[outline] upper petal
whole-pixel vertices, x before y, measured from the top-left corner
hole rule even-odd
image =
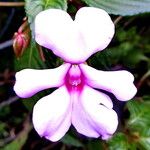
[[[100,71],[93,68],[89,66],[82,64],[81,63],[80,67],[86,79],[85,79],[87,84],[95,88],[97,88],[105,90],[114,94],[117,98],[118,99],[124,101],[128,100],[134,97],[137,91],[137,90],[133,83],[134,79],[133,75],[129,72],[124,70],[118,71]]]
[[[53,87],[57,87],[61,86],[64,82],[64,77],[65,79],[66,74],[70,67],[70,64],[67,63],[62,65],[57,68],[53,69],[39,70],[31,69],[27,69],[21,70],[21,71],[16,73],[16,82],[14,86],[14,90],[19,97],[26,98],[33,96],[36,93],[44,89],[45,89]]]
[[[89,137],[93,137],[98,138],[96,137],[102,136],[103,139],[106,139],[110,137],[115,131],[117,127],[118,123],[117,115],[113,109],[112,108],[112,103],[109,97],[108,96],[93,89],[87,86],[84,86],[84,88],[80,95],[74,95],[73,100],[73,108],[72,119],[72,123],[79,133],[80,133]]]
[[[76,24],[78,25],[79,29],[87,48],[86,51],[87,54],[85,55],[89,55],[89,56],[98,51],[102,50],[106,48],[110,42],[114,34],[114,25],[110,17],[107,12],[101,9],[92,7],[84,7],[80,9],[79,10],[76,15],[75,20]]]
[[[57,9],[49,9],[41,12],[36,16],[35,21],[35,40],[41,45],[47,48],[52,50],[54,54],[55,54],[63,59],[67,62],[74,63],[80,63],[85,61],[94,53],[100,50],[102,50],[108,45],[112,38],[114,34],[114,25],[109,16],[105,11],[97,8],[86,7],[82,7],[77,13],[74,22],[72,19],[65,11]]]
[[[44,11],[43,11],[38,14],[35,19],[35,38],[36,42],[45,47],[52,50],[54,54],[55,54],[63,59],[67,62],[76,63],[85,61],[84,52],[85,48],[84,46],[82,37],[79,34],[79,32],[75,24],[67,12],[57,9],[49,9]]]
[[[51,94],[39,100],[34,107],[33,112],[33,122],[35,129],[38,133],[39,135],[48,139],[52,141],[57,141],[65,135],[65,134],[68,130],[71,124],[71,104],[70,97],[66,88],[63,86],[58,89]]]

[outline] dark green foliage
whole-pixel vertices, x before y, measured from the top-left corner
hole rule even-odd
[[[81,0],[83,1],[89,5],[90,6],[97,7],[105,10],[111,14],[126,16],[129,15],[133,15],[145,12],[149,12],[150,10],[150,1],[148,0],[123,0],[125,1],[121,0]]]

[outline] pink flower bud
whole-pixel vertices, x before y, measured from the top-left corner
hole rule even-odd
[[[28,26],[27,28],[27,22],[24,22],[18,30],[18,32],[15,32],[13,39],[14,39],[13,42],[13,46],[14,52],[17,58],[21,57],[23,53],[28,46],[30,42],[30,31]]]

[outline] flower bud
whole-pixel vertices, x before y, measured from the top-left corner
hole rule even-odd
[[[13,39],[14,39],[13,42],[13,46],[14,52],[17,58],[21,57],[23,53],[28,46],[30,42],[30,30],[28,26],[27,22],[24,22],[18,30],[19,31],[15,33]]]

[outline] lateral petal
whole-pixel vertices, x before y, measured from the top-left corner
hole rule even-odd
[[[71,124],[71,108],[72,108],[71,104],[70,97],[66,88],[66,87],[63,86],[58,89],[51,94],[39,100],[34,107],[33,112],[33,122],[35,129],[41,137],[44,137],[52,141],[57,141],[62,138],[69,129],[69,128]]]
[[[118,71],[103,71],[97,70],[87,65],[83,64],[81,64],[80,67],[85,77],[85,82],[89,85],[95,88],[101,89],[105,90],[114,94],[118,100],[125,101],[130,99],[134,97],[137,91],[137,90],[133,83],[134,79],[134,76],[129,72],[124,70]]]
[[[118,124],[117,115],[115,111],[112,108],[113,105],[112,102],[108,96],[91,88],[85,85],[81,93],[72,95],[71,98],[73,102],[72,122],[73,126],[75,127],[78,132],[86,136],[91,137],[98,138],[96,137],[102,136],[103,139],[107,139],[108,138],[114,133],[116,129]]]
[[[70,64],[66,63],[54,69],[37,70],[33,69],[25,69],[20,71],[16,73],[16,82],[14,86],[14,90],[19,97],[26,98],[33,96],[33,95],[42,90],[53,87],[58,87],[64,84],[64,79],[68,70],[69,70],[70,66]]]
[[[85,53],[84,51],[85,49],[82,37],[80,35],[78,29],[76,25],[72,19],[67,12],[64,11],[59,9],[49,9],[44,11],[43,11],[38,14],[35,19],[35,39],[37,43],[47,48],[52,50],[54,54],[60,57],[66,61],[66,62],[75,63],[83,62],[88,58],[85,58]]]
[[[92,7],[84,7],[80,9],[79,10],[76,15],[75,19],[75,23],[78,25],[79,29],[87,48],[86,51],[87,54],[86,55],[90,56],[96,52],[102,50],[106,48],[110,42],[114,34],[114,25],[110,17],[107,12],[101,9]]]

